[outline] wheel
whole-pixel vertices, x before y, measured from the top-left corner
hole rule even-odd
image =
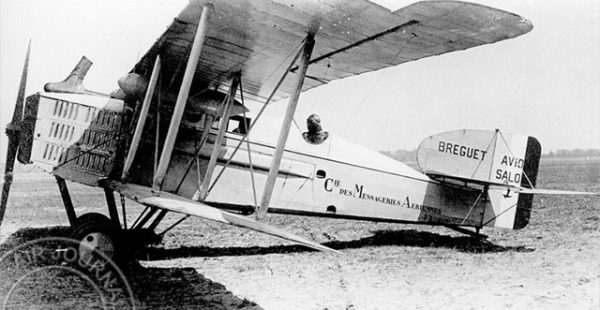
[[[73,239],[77,240],[79,244],[78,250],[80,262],[93,262],[100,259],[104,260],[106,259],[96,252],[100,252],[113,261],[116,259],[119,248],[117,241],[117,235],[120,229],[107,217],[98,213],[87,213],[78,217],[72,234]]]

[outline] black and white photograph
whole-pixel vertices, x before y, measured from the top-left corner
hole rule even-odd
[[[457,309],[600,309],[600,1],[478,0],[467,1],[347,0],[0,0],[0,183],[0,309],[264,309],[268,310]]]

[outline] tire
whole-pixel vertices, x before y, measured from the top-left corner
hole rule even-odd
[[[80,261],[85,262],[89,262],[101,260],[105,260],[104,255],[110,259],[116,261],[120,249],[117,240],[119,230],[109,218],[99,213],[87,213],[78,217],[72,234],[73,239],[77,240],[79,244],[78,252]],[[103,255],[96,253],[100,251]]]

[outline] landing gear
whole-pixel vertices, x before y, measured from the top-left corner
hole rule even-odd
[[[115,226],[109,218],[99,213],[86,213],[76,219],[75,226],[73,227],[72,238],[78,241],[79,245],[78,249],[79,257],[82,262],[95,261],[108,258],[114,261],[117,257],[121,249],[117,236],[119,236],[120,228]],[[106,257],[96,257],[98,252],[102,253]]]
[[[164,234],[189,217],[187,215],[159,234],[154,231],[166,216],[167,211],[154,208],[146,208],[129,228],[125,216],[125,202],[123,196],[121,200],[123,210],[123,219],[122,224],[116,205],[113,191],[108,188],[104,188],[110,218],[100,213],[86,213],[77,217],[65,180],[56,175],[57,181],[64,205],[72,230],[71,237],[79,244],[77,250],[80,260],[94,262],[101,258],[104,260],[109,259],[118,264],[123,264],[129,261],[150,245],[160,243]]]

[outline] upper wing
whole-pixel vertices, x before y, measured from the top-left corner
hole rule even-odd
[[[157,193],[153,192],[151,188],[133,184],[124,184],[114,181],[106,181],[103,184],[137,202],[145,205],[170,211],[180,213],[196,216],[223,223],[246,228],[278,237],[298,243],[317,250],[342,253],[336,250],[293,234],[270,225],[256,221],[251,218],[231,213],[218,209],[202,203],[164,192]]]
[[[532,29],[531,23],[518,15],[476,4],[450,1],[419,2],[393,12],[366,0],[327,0],[317,1],[295,0],[199,0],[187,6],[132,70],[149,78],[156,54],[160,54],[163,64],[163,81],[172,84],[181,80],[201,10],[199,4],[212,3],[213,10],[210,17],[208,34],[202,50],[191,91],[192,95],[208,87],[215,89],[227,89],[229,73],[241,71],[244,94],[247,98],[263,101],[273,90],[279,78],[287,68],[290,56],[294,54],[309,31],[315,32],[315,45],[310,66],[303,87],[304,91],[331,81],[423,58],[512,38],[528,32]],[[288,78],[274,95],[275,100],[287,97],[293,89],[293,79]]]

